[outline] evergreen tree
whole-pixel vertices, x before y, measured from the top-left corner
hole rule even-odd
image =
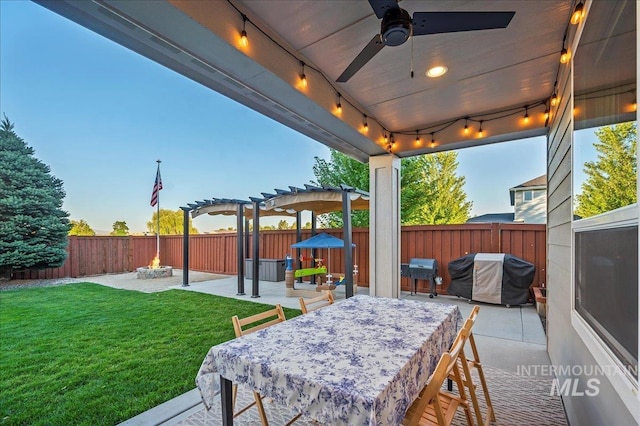
[[[95,236],[95,232],[86,221],[81,219],[77,221],[75,220],[71,220],[71,228],[68,235],[73,236]]]
[[[464,223],[468,218],[473,203],[466,200],[466,194],[463,189],[465,178],[456,176],[457,165],[457,152],[445,152],[401,159],[401,222],[406,225],[423,224]],[[337,186],[343,184],[367,191],[369,190],[369,166],[351,158],[335,150],[331,150],[331,157],[329,161],[316,157],[313,171],[317,181],[313,184]],[[342,226],[342,212],[321,215],[320,221],[324,227],[333,228]],[[351,224],[355,227],[369,227],[369,211],[353,211]]]
[[[432,225],[465,223],[469,216],[472,206],[472,201],[467,201],[464,189],[465,177],[455,175],[458,166],[457,153],[451,151],[419,156],[409,160],[414,162],[413,167],[407,167],[415,177],[411,177],[421,183],[418,191],[409,194],[415,200],[411,202],[411,207],[407,207],[407,216],[402,222],[407,225],[422,224],[428,224]]]
[[[637,201],[636,189],[637,163],[636,157],[637,147],[637,128],[635,123],[629,122],[600,128],[594,132],[598,140],[593,144],[598,153],[596,161],[585,162],[584,170],[587,177],[582,186],[582,193],[576,196],[577,207],[574,213],[584,218],[592,216],[632,204]]]
[[[179,209],[175,211],[167,209],[160,209],[160,235],[183,235],[184,228],[184,214],[183,210]],[[147,228],[150,233],[156,234],[158,225],[158,212],[154,211],[151,221],[147,222]],[[189,234],[198,234],[198,230],[193,226],[191,217],[189,217]]]
[[[69,228],[68,213],[61,209],[65,194],[62,181],[51,175],[49,167],[34,157],[34,150],[14,132],[14,126],[5,115],[0,126],[0,279],[10,279],[12,270],[30,268],[37,269],[62,266],[66,258],[67,234]]]

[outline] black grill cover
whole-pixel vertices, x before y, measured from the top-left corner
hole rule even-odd
[[[506,305],[517,305],[526,304],[530,298],[529,289],[532,283],[535,273],[535,266],[524,260],[509,254],[505,254],[503,265],[503,272],[501,292],[501,304]],[[476,254],[472,253],[449,262],[448,268],[451,279],[451,283],[447,290],[448,294],[463,297],[468,299],[472,299],[474,260]]]

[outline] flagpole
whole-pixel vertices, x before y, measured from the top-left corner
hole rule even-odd
[[[159,260],[160,258],[160,197],[159,192],[161,191],[158,191],[157,214],[157,253],[156,255]],[[158,159],[156,162],[158,163],[157,170],[158,175],[159,171],[161,160]]]

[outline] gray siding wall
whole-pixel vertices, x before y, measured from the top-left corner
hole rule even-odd
[[[548,214],[547,233],[547,276],[548,298],[547,329],[548,351],[552,364],[559,366],[594,366],[598,364],[571,325],[571,311],[572,307],[571,292],[572,285],[571,266],[572,235],[571,231],[572,211],[571,195],[572,169],[572,124],[571,75],[567,70],[559,79],[561,103],[556,110],[556,116],[551,126],[547,144]],[[607,379],[602,377],[598,396],[564,396],[563,400],[570,424],[575,425],[636,425],[635,421]],[[578,379],[584,384],[590,377],[558,377],[561,383],[564,379]]]
[[[546,198],[546,194],[537,197],[529,201],[524,201],[524,191],[516,191],[514,195],[514,221],[522,221],[525,223],[538,224],[542,224],[546,223],[547,203]]]

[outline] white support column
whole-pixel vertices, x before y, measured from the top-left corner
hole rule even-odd
[[[400,159],[392,154],[370,157],[369,161],[370,175],[370,253],[369,273],[370,277],[369,290],[371,296],[399,298],[400,292]]]

